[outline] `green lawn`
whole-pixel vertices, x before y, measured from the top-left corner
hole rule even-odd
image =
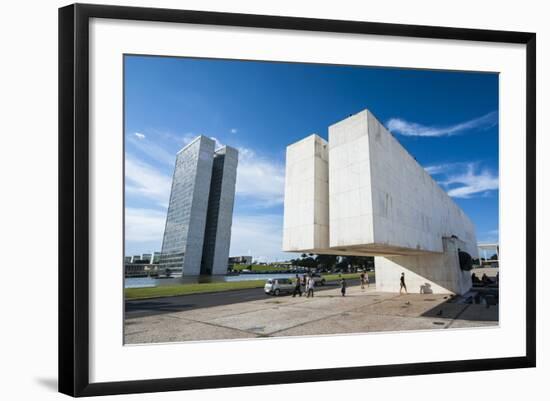
[[[265,284],[265,279],[260,280],[231,282],[218,282],[210,283],[188,284],[175,285],[146,288],[129,288],[124,290],[126,299],[143,299],[165,297],[204,293],[228,291],[233,290],[255,288],[262,288]],[[349,279],[359,278],[359,273],[346,273],[344,274],[331,274],[323,275],[326,281],[333,281],[338,280],[342,277]],[[369,277],[374,277],[374,272],[369,272]]]
[[[203,283],[193,284],[187,284],[164,286],[145,288],[128,288],[124,290],[126,299],[140,299],[164,297],[203,293],[227,291],[240,289],[257,288],[263,287],[265,284],[265,280],[254,280],[252,281],[226,282]]]
[[[233,266],[233,270],[237,271],[241,271],[242,270],[247,269],[253,272],[266,271],[285,271],[289,269],[285,267],[276,267],[264,265],[254,265],[240,264],[236,264]]]

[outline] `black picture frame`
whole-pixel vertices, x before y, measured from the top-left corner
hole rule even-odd
[[[536,188],[536,33],[440,27],[243,14],[99,5],[73,4],[59,9],[59,255],[67,255],[59,260],[59,391],[72,396],[88,396],[275,384],[412,375],[534,367],[536,363]],[[518,357],[388,365],[210,376],[95,383],[89,382],[89,258],[89,147],[88,142],[89,80],[88,76],[89,46],[89,22],[91,18],[98,18],[279,29],[475,41],[522,44],[526,45],[526,186],[526,317],[526,355]]]

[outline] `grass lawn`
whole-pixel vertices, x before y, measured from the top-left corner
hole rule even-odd
[[[259,288],[265,286],[265,280],[254,280],[252,281],[226,282],[203,283],[195,284],[187,284],[142,288],[128,288],[124,290],[126,299],[141,299],[162,297],[183,295],[203,293],[227,291],[231,290],[255,288]]]
[[[194,294],[226,291],[242,289],[261,288],[265,285],[265,279],[259,280],[232,282],[222,282],[191,284],[187,284],[164,286],[144,288],[129,288],[125,289],[125,299],[129,300],[136,299],[144,299]],[[333,281],[338,280],[343,277],[347,279],[352,279],[359,278],[360,273],[344,273],[342,274],[331,274],[323,275],[326,281]],[[369,278],[374,277],[374,272],[369,272]]]
[[[237,271],[241,271],[242,270],[247,269],[253,272],[264,271],[285,271],[289,269],[285,267],[276,267],[264,265],[254,265],[240,264],[236,264],[233,266],[233,270]]]

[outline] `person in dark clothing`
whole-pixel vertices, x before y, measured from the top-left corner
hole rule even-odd
[[[360,277],[361,289],[364,289],[365,277],[365,273],[363,272],[361,272]]]
[[[340,283],[342,296],[345,296],[346,292],[347,283],[346,282],[345,278],[342,278]]]
[[[405,278],[404,271],[401,275],[400,280],[400,294],[401,294],[403,289],[404,289],[406,294],[408,294],[405,282]]]
[[[296,275],[296,280],[294,289],[293,294],[292,296],[295,297],[297,293],[301,298],[302,294],[301,285],[301,280],[299,276],[300,275]]]
[[[481,279],[482,283],[486,286],[494,283],[493,282],[486,274],[483,274]]]

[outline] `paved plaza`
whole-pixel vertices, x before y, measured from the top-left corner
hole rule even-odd
[[[498,305],[491,306],[450,302],[450,296],[442,294],[402,294],[377,292],[373,286],[363,290],[358,286],[348,287],[347,297],[342,297],[338,288],[318,292],[313,298],[284,296],[277,297],[267,296],[263,299],[239,303],[172,312],[149,316],[125,319],[125,344],[132,344],[194,341],[287,336],[306,336],[328,334],[355,333],[413,330],[437,330],[453,328],[498,326]]]

